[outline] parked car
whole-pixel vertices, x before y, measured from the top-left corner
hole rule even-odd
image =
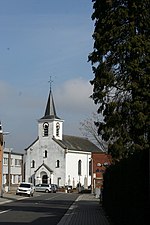
[[[56,193],[58,190],[58,186],[55,184],[51,184],[51,188],[53,193]]]
[[[51,184],[39,184],[35,185],[35,191],[38,192],[44,192],[49,193],[47,192],[52,192],[52,189]]]
[[[31,196],[33,196],[34,192],[34,185],[32,183],[22,182],[22,184],[21,182],[17,188],[16,193],[16,195],[21,195],[22,194],[26,195],[30,197]]]
[[[73,192],[72,186],[70,185],[66,185],[65,188],[67,191],[67,193],[69,193]]]

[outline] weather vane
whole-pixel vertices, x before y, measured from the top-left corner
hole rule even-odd
[[[50,80],[48,81],[50,84],[50,92],[51,90],[51,89],[53,81],[51,78],[51,77],[50,75]]]

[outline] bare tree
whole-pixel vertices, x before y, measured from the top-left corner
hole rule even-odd
[[[80,128],[81,133],[91,141],[95,144],[104,152],[108,151],[107,150],[107,144],[103,139],[102,141],[102,136],[98,134],[98,128],[96,124],[100,124],[98,123],[103,120],[102,119],[101,117],[100,119],[100,115],[95,113],[92,113],[92,117],[90,118],[85,119],[83,122],[80,122],[81,127]]]

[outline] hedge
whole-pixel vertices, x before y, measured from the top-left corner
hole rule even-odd
[[[148,224],[148,204],[149,198],[148,194],[149,188],[149,171],[148,167],[149,163],[149,153],[146,149],[145,151],[139,152],[132,155],[128,158],[116,163],[108,168],[107,169],[104,175],[103,203],[103,206],[110,219],[114,225],[144,225]]]

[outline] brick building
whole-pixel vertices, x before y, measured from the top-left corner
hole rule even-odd
[[[106,169],[111,163],[111,156],[104,152],[92,152],[92,158],[91,163],[92,163],[91,167],[92,165],[91,178],[91,184],[94,191],[95,189],[96,188],[101,188],[103,184],[103,175]]]

